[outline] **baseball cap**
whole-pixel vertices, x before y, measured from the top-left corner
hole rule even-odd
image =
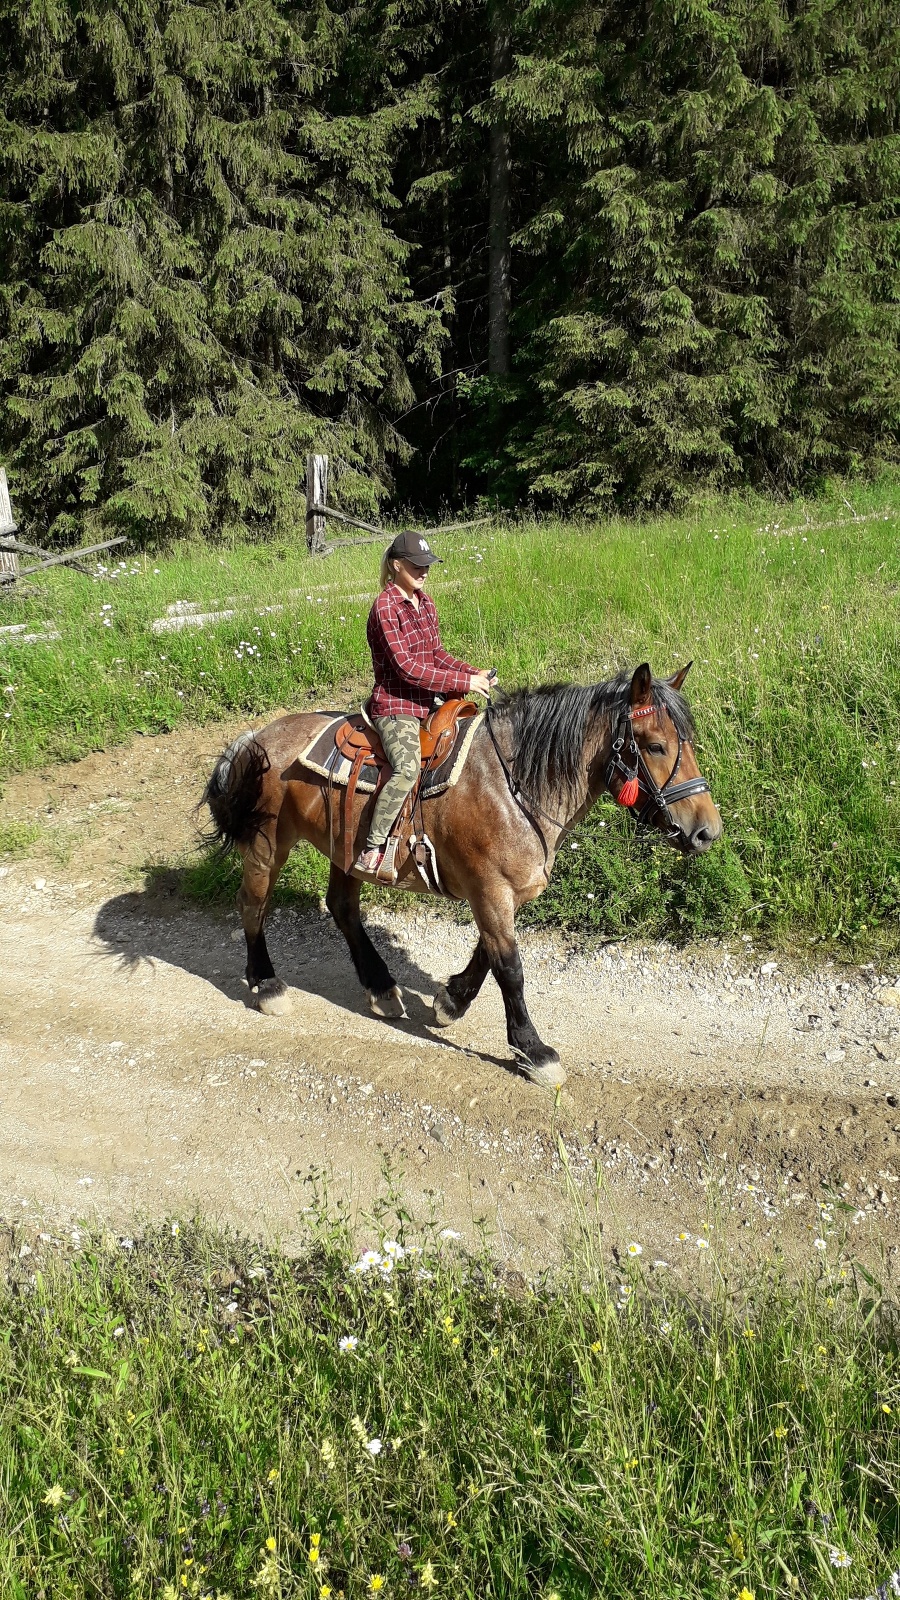
[[[424,535],[414,530],[405,530],[396,536],[389,549],[389,555],[410,561],[412,564],[427,568],[443,559],[433,553]]]

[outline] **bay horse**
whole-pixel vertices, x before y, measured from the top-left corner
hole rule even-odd
[[[557,1052],[540,1039],[525,1004],[523,970],[514,928],[515,910],[545,890],[561,842],[605,791],[629,809],[639,823],[659,830],[666,842],[689,857],[707,851],[722,832],[722,821],[694,758],[694,724],[681,688],[691,664],[667,679],[654,679],[647,664],[594,685],[559,684],[515,691],[487,708],[456,785],[423,802],[445,894],[470,904],[479,937],[468,965],[439,987],[432,1003],[435,1024],[446,1027],[462,1017],[492,971],[504,1000],[509,1045],[521,1072],[533,1082],[555,1089],[566,1080]],[[265,941],[264,926],[276,881],[294,844],[305,840],[332,861],[325,904],[343,934],[373,1014],[387,1019],[405,1016],[401,992],[359,917],[360,881],[332,859],[328,780],[301,766],[296,758],[330,718],[326,712],[282,716],[257,733],[240,736],[219,758],[202,795],[214,819],[213,839],[223,848],[236,847],[243,858],[243,879],[237,898],[247,945],[246,977],[254,1004],[262,1013],[283,1014],[291,1009],[287,987],[276,974]],[[398,858],[397,888],[433,893],[410,854]],[[354,858],[364,839],[372,796],[359,794],[353,807]]]

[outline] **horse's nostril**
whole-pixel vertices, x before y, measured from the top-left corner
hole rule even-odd
[[[695,830],[691,837],[691,843],[696,850],[707,850],[719,836],[720,829],[707,824]]]

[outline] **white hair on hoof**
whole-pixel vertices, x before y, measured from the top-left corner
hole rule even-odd
[[[462,1015],[450,996],[446,985],[441,985],[434,996],[432,1004],[434,1023],[440,1027],[448,1027]]]
[[[395,984],[391,989],[380,995],[376,995],[367,990],[367,994],[370,1010],[375,1016],[387,1020],[404,1019],[407,1015],[399,987]]]
[[[521,1051],[513,1051],[520,1073],[531,1082],[554,1092],[564,1086],[567,1080],[567,1075],[560,1063],[558,1057],[554,1057],[539,1065],[533,1064]]]
[[[262,1014],[272,1016],[288,1015],[292,1012],[293,1006],[287,987],[280,979],[275,978],[263,981],[251,991],[252,1005]]]

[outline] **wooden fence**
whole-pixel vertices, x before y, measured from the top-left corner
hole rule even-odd
[[[327,505],[329,459],[327,455],[309,454],[307,458],[306,485],[306,535],[310,555],[326,555],[336,549],[359,544],[366,544],[383,541],[389,537],[388,531]],[[342,525],[362,530],[367,537],[352,537],[327,541],[326,536],[328,518]],[[435,530],[441,534],[482,526],[494,519],[489,515],[467,522],[444,525]],[[414,530],[426,533],[431,530]]]

